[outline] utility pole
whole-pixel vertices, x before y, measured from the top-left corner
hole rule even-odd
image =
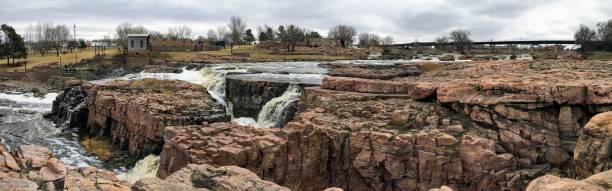
[[[75,52],[75,65],[78,61],[78,58],[79,44],[77,40],[76,31],[76,26],[77,25],[73,24],[73,30],[74,42],[76,45],[77,50]]]

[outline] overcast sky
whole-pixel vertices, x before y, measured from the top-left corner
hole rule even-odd
[[[453,29],[461,28],[471,30],[473,40],[572,39],[574,32],[580,24],[594,25],[598,22],[612,18],[612,1],[608,0],[459,0],[292,0],[112,0],[0,0],[0,22],[14,26],[19,32],[23,32],[26,26],[41,21],[50,21],[57,24],[77,25],[77,37],[91,39],[100,38],[105,34],[113,34],[117,25],[123,22],[129,22],[142,25],[151,30],[166,32],[169,26],[187,25],[193,28],[193,36],[204,35],[208,29],[215,29],[219,26],[225,25],[231,16],[241,16],[249,28],[255,29],[258,25],[268,24],[276,26],[282,24],[294,24],[318,31],[325,36],[330,27],[337,24],[354,25],[359,32],[367,32],[393,36],[396,42],[430,41],[439,36],[445,35]]]

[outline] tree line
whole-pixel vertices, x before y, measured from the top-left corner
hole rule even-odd
[[[247,28],[247,24],[240,17],[232,16],[227,25],[218,26],[216,30],[212,29],[208,30],[205,36],[201,35],[195,39],[201,42],[205,41],[214,45],[221,44],[230,46],[232,52],[234,45],[254,44],[256,41],[263,42],[273,42],[279,44],[280,47],[284,48],[289,52],[293,52],[298,43],[304,43],[311,38],[322,38],[322,35],[316,31],[303,27],[292,24],[286,25],[280,25],[276,27],[266,25],[256,27],[255,32],[252,28]],[[137,26],[130,23],[122,23],[117,27],[116,32],[118,44],[127,49],[127,34],[136,33],[147,33],[156,38],[179,40],[191,39],[192,29],[187,26],[170,27],[166,34],[155,31],[149,31],[145,28],[141,26]],[[358,34],[355,27],[346,25],[339,25],[332,27],[329,31],[328,38],[340,41],[340,47],[350,47],[355,41]],[[379,45],[393,44],[393,39],[390,35],[383,38],[375,34],[367,33],[362,33],[357,40],[359,40],[358,46],[365,48],[369,48]]]
[[[589,51],[599,50],[602,51],[612,51],[612,19],[606,21],[600,22],[596,24],[595,29],[593,29],[586,25],[580,25],[574,36],[575,40],[577,44],[581,45],[580,51],[584,54]]]
[[[39,22],[33,25],[29,25],[26,27],[24,35],[25,39],[25,45],[31,50],[40,54],[43,56],[49,52],[54,50],[58,57],[65,48],[71,52],[76,49],[82,49],[87,47],[85,40],[83,39],[76,40],[76,38],[71,35],[71,29],[67,25],[63,24],[56,25],[51,22]]]

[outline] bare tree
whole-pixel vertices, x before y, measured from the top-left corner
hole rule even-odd
[[[121,23],[116,29],[117,41],[118,45],[122,47],[124,51],[124,54],[127,50],[127,35],[130,34],[134,34],[147,33],[148,31],[147,29],[142,26],[135,26],[131,23]]]
[[[449,43],[449,38],[446,36],[441,36],[443,37],[438,37],[435,39],[436,47],[436,48],[440,50],[444,50],[445,49],[445,45]]]
[[[240,43],[241,40],[245,33],[246,26],[246,22],[245,24],[240,17],[232,16],[230,19],[230,24],[229,22],[228,27],[230,31],[229,35],[230,39],[230,45],[231,51],[233,54],[233,45],[236,43]]]
[[[389,45],[393,44],[394,40],[393,37],[388,35],[389,36],[384,37],[381,42],[381,45]]]
[[[227,27],[223,26],[219,26],[217,29],[217,32],[218,40],[223,41],[225,45],[226,44],[230,41],[229,38],[229,34],[227,30]]]
[[[189,27],[184,25],[182,26],[174,27],[170,27],[168,30],[167,38],[169,39],[176,40],[184,40],[191,39],[191,35],[192,29]]]
[[[607,49],[608,51],[612,51],[612,19],[611,19],[597,24],[597,31],[599,39],[600,40],[603,42],[603,48]]]
[[[149,36],[150,34],[151,38],[159,39],[163,39],[164,37],[164,36],[161,32],[157,31],[149,31]]]
[[[375,34],[365,33],[360,33],[358,37],[358,46],[362,48],[370,48],[379,45],[382,40],[379,36]]]
[[[339,40],[342,46],[342,47],[346,47],[349,45],[353,44],[354,39],[357,34],[356,30],[354,27],[345,25],[338,25],[332,28],[331,28],[329,32],[328,37],[334,39]]]
[[[70,30],[67,26],[62,24],[63,25],[58,25],[54,27],[51,26],[45,29],[45,33],[50,46],[56,50],[56,56],[59,56],[60,52],[63,48],[64,45],[68,42],[70,34]]]
[[[579,30],[575,33],[574,37],[577,43],[577,44],[581,45],[581,53],[584,55],[587,51],[591,49],[593,44],[593,41],[595,41],[597,37],[597,32],[594,30],[585,25],[580,25]]]
[[[457,30],[451,31],[450,35],[450,38],[456,47],[458,52],[463,53],[464,53],[466,47],[470,45],[472,41],[471,40],[469,36],[471,35],[471,32],[466,30],[459,29]]]
[[[209,40],[208,41],[212,43],[215,42],[219,41],[219,37],[218,37],[216,32],[214,30],[210,29],[207,33],[207,37],[205,37]]]

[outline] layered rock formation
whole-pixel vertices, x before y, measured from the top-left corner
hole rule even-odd
[[[131,186],[125,182],[121,182],[112,172],[101,170],[91,167],[83,168],[76,170],[69,169],[59,160],[52,155],[51,151],[43,147],[32,145],[21,145],[12,153],[7,150],[3,147],[0,147],[0,190],[17,190],[24,191],[47,190],[83,190],[92,191],[99,190],[118,191],[122,190],[129,191]]]
[[[416,76],[420,75],[422,73],[421,69],[414,65],[408,64],[381,65],[379,65],[338,63],[323,63],[318,66],[329,69],[329,75],[335,76],[350,77],[372,79],[377,79],[386,80],[395,78],[399,77]]]
[[[111,140],[114,150],[128,150],[129,155],[135,158],[141,158],[152,153],[159,153],[163,144],[163,133],[164,127],[174,125],[193,125],[205,122],[214,122],[229,121],[229,117],[225,111],[225,107],[210,96],[204,88],[198,85],[180,81],[168,81],[149,79],[135,81],[118,81],[95,85],[91,84],[85,84],[66,89],[54,104],[54,110],[58,120],[69,117],[75,118],[74,112],[62,112],[68,110],[72,111],[77,110],[79,115],[78,120],[70,120],[70,126],[76,126],[82,128],[86,135],[106,137]],[[87,115],[81,116],[83,109]]]
[[[592,173],[607,169],[603,162],[606,158],[605,136],[597,135],[585,138],[584,144],[596,146],[603,155],[594,155],[586,151],[578,151],[577,142],[582,133],[582,128],[594,114],[612,110],[612,73],[609,63],[551,62],[489,62],[481,63],[418,65],[426,73],[413,77],[398,77],[390,81],[342,77],[332,77],[324,80],[322,88],[307,88],[295,119],[282,129],[258,129],[230,124],[207,124],[200,126],[175,127],[167,128],[164,139],[167,141],[162,152],[159,176],[163,178],[189,164],[235,165],[247,168],[263,178],[295,190],[319,190],[333,186],[349,190],[427,190],[445,185],[458,190],[524,190],[529,181],[548,172],[553,172],[571,177],[578,172],[574,168],[575,161],[586,161],[583,172]],[[583,160],[575,154],[582,152],[598,158]],[[499,77],[502,72],[508,77]]]
[[[289,189],[279,186],[272,182],[261,180],[257,175],[250,171],[236,166],[225,166],[217,168],[209,165],[189,165],[184,168],[176,172],[162,180],[156,177],[143,179],[135,183],[132,190],[143,191],[181,190],[190,191],[229,191],[242,190],[265,191],[290,191]]]
[[[130,156],[141,158],[152,153],[160,153],[163,142],[162,138],[164,127],[176,125],[192,125],[204,122],[213,122],[228,121],[229,117],[226,113],[223,105],[217,102],[207,93],[205,88],[198,85],[180,81],[168,81],[148,79],[133,82],[117,81],[101,85],[83,85],[88,95],[87,101],[89,112],[86,129],[89,135],[106,136],[111,137],[113,146],[120,149],[128,149]]]

